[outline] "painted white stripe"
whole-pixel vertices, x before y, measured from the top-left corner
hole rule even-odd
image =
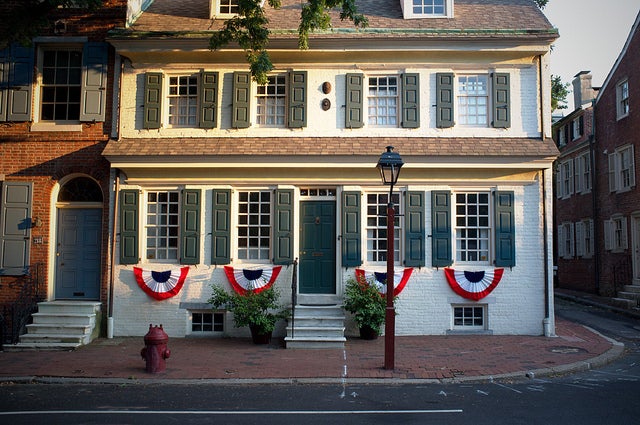
[[[245,415],[358,415],[373,414],[377,415],[396,414],[444,414],[463,413],[463,409],[443,409],[441,410],[347,410],[343,411],[337,410],[290,410],[274,411],[270,410],[254,411],[152,411],[126,410],[78,410],[32,411],[0,412],[0,416],[13,416],[48,415],[55,414],[59,415],[72,414],[110,415],[115,414],[124,414],[129,415],[133,414],[148,415],[166,414],[179,415],[222,415],[231,416],[236,415],[240,416]]]

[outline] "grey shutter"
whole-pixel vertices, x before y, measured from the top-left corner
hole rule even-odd
[[[82,61],[83,61],[83,81],[81,97],[80,121],[105,121],[107,79],[108,43],[99,42],[89,42],[84,45]]]
[[[139,247],[138,240],[139,236],[138,229],[138,220],[139,190],[121,190],[120,195],[120,258],[120,264],[137,264],[139,261]]]
[[[10,52],[9,48],[0,50],[0,121],[6,121],[7,115],[7,102],[8,94],[9,72],[9,56]]]
[[[217,103],[219,87],[219,72],[208,72],[202,71],[200,77],[200,88],[199,92],[200,100],[200,114],[199,127],[208,129],[215,128],[217,124]]]
[[[211,264],[216,265],[220,265],[229,264],[231,260],[230,256],[231,220],[231,190],[227,189],[215,189],[213,192],[213,204],[212,243],[212,255]]]
[[[500,267],[511,267],[515,266],[516,259],[515,255],[515,228],[514,205],[514,192],[506,191],[497,191],[494,193],[495,225],[495,242],[496,246],[495,255],[495,266]]]
[[[292,189],[277,189],[275,199],[275,218],[274,241],[274,253],[273,264],[291,264],[293,261],[293,213],[294,193]]]
[[[342,195],[342,266],[347,267],[353,266],[354,267],[362,265],[361,252],[361,228],[360,217],[361,213],[360,209],[361,195],[360,191],[345,191]]]
[[[307,123],[307,71],[290,71],[289,76],[289,128],[299,128],[306,127]]]
[[[33,81],[34,55],[34,49],[29,47],[24,47],[17,45],[12,45],[11,50],[11,56],[9,66],[9,83],[7,103],[7,121],[31,121],[31,116],[32,91]]]
[[[424,202],[425,192],[407,192],[406,196],[405,213],[405,265],[409,267],[425,267],[425,206]]]
[[[149,72],[145,74],[144,110],[144,114],[143,127],[146,129],[159,129],[161,125],[162,89],[163,81],[163,73]]]
[[[250,120],[251,76],[250,72],[233,72],[233,88],[232,111],[232,128],[246,128],[250,127]]]
[[[436,73],[436,127],[441,128],[448,128],[454,126],[454,73]]]
[[[492,75],[493,83],[492,81],[493,93],[493,128],[510,128],[510,77],[509,73],[493,73]]]
[[[364,77],[363,74],[349,73],[346,76],[346,103],[345,128],[361,128],[364,126],[363,115],[363,81]]]
[[[451,227],[451,191],[432,191],[432,267],[443,267],[450,266],[453,262],[452,254]]]
[[[200,221],[201,211],[200,209],[201,189],[185,189],[182,192],[181,232],[180,263],[190,265],[198,264],[200,252]]]
[[[420,125],[420,109],[419,96],[420,92],[419,81],[419,74],[415,73],[407,73],[402,75],[402,120],[401,125],[405,128],[418,128]]]
[[[20,275],[28,273],[30,241],[32,222],[31,216],[33,192],[33,182],[2,182],[0,209],[0,275]]]

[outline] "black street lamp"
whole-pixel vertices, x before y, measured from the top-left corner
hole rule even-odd
[[[388,370],[394,369],[395,345],[395,326],[394,291],[394,229],[395,213],[392,195],[394,186],[397,182],[401,168],[404,164],[400,156],[397,152],[393,152],[394,146],[387,146],[386,151],[381,155],[377,165],[383,184],[390,186],[389,198],[389,202],[387,206],[387,249],[386,298],[385,325],[385,361],[384,368]]]

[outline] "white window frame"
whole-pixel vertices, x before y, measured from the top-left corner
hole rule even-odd
[[[254,96],[256,101],[255,114],[256,118],[255,122],[258,127],[279,128],[286,128],[288,119],[288,106],[289,102],[288,83],[288,75],[285,73],[269,74],[269,83],[262,85],[257,85]],[[284,94],[278,92],[280,89],[284,90]],[[269,92],[274,88],[274,93]],[[282,113],[278,112],[281,107]],[[274,122],[269,122],[274,119]]]
[[[604,221],[605,249],[614,253],[624,252],[628,247],[628,241],[627,218],[621,215],[614,215],[608,220]]]
[[[267,263],[271,261],[272,245],[274,226],[273,218],[274,208],[274,194],[272,189],[264,188],[248,188],[236,191],[234,203],[237,207],[236,212],[233,214],[235,222],[235,245],[234,250],[238,262],[253,263]],[[249,212],[251,205],[257,202],[245,201],[242,198],[244,193],[249,194],[248,200],[252,193],[259,193],[261,198],[257,201],[258,211]],[[251,246],[250,238],[258,238],[258,246]],[[260,222],[263,217],[268,215],[269,225]],[[260,240],[268,240],[268,247],[261,247]],[[263,235],[260,228],[268,228],[269,232],[268,236]],[[269,193],[269,201],[264,201],[261,196],[265,193]],[[241,246],[241,238],[247,239],[247,246]],[[251,250],[258,252],[257,258],[252,258],[251,254]],[[258,235],[252,234],[251,229],[258,228]],[[268,205],[268,214],[263,212],[263,207]],[[242,205],[247,203],[246,213]],[[251,217],[257,215],[257,222]],[[248,216],[246,220],[241,219],[244,215]],[[245,255],[241,255],[241,250],[245,251]],[[246,232],[241,231],[246,228]]]
[[[452,318],[451,328],[455,331],[484,331],[488,329],[488,309],[487,304],[453,304],[451,312]],[[479,318],[483,322],[480,324],[476,324]],[[462,314],[456,315],[457,311]],[[476,314],[480,311],[480,315]]]
[[[591,165],[591,156],[589,150],[577,156],[574,160],[575,180],[575,194],[585,194],[590,193],[592,188]]]
[[[189,314],[187,334],[190,336],[205,336],[222,335],[225,330],[225,311],[203,310],[188,310]],[[211,315],[211,330],[205,330],[203,329],[197,330],[193,328],[200,326],[204,327],[209,323],[203,321],[199,323],[193,319],[195,315],[201,315],[201,317]]]
[[[635,186],[635,161],[634,146],[630,144],[617,148],[614,152],[609,154],[608,160],[609,172],[609,186],[610,192],[615,192],[619,193],[628,191]]]
[[[558,257],[566,259],[570,259],[574,258],[575,248],[575,241],[574,234],[575,228],[574,223],[570,222],[564,222],[558,226],[558,233],[557,237]]]
[[[454,192],[453,204],[453,220],[454,256],[456,264],[488,265],[492,264],[494,227],[493,218],[493,203],[491,191],[472,190]],[[479,201],[475,204],[468,203],[469,195],[486,196],[486,204]],[[481,207],[486,205],[486,214],[479,212],[473,213],[474,207]],[[459,204],[458,200],[459,195],[465,195],[465,204]],[[459,206],[465,205],[465,214],[458,214]],[[469,257],[473,253],[478,253],[478,258],[470,260]],[[469,236],[469,230],[478,232],[478,236]],[[476,242],[476,248],[469,247],[469,242]],[[465,254],[465,260],[461,259],[463,251]],[[482,218],[486,219],[486,224],[482,223]],[[464,218],[464,225],[459,224]],[[474,224],[474,218],[478,221]],[[485,253],[484,259],[482,253]],[[471,214],[467,213],[471,210]],[[465,248],[461,248],[464,244]]]
[[[628,79],[624,79],[616,85],[616,106],[617,118],[618,120],[625,117],[629,115],[629,86]]]
[[[180,223],[182,211],[181,210],[181,199],[182,195],[180,189],[167,189],[161,188],[159,189],[149,189],[144,191],[144,202],[143,226],[144,230],[142,239],[144,239],[144,257],[146,262],[178,263],[180,259],[180,231],[181,223]],[[168,212],[169,216],[175,216],[178,222],[174,224],[167,222],[166,224],[150,223],[150,208],[149,195],[153,193],[158,194],[166,193],[170,197],[172,193],[177,194],[177,202],[168,201],[169,207],[173,204],[177,206],[177,212],[174,213]],[[158,246],[150,246],[149,244],[153,238],[161,239],[156,235],[149,235],[152,228],[160,229],[165,227],[167,231],[173,228],[177,229],[176,242],[175,250],[176,258],[157,258]],[[149,257],[149,249],[153,249],[156,255],[152,258]],[[157,211],[152,214],[156,214],[156,218],[160,217],[159,212]],[[167,246],[167,250],[170,248]]]
[[[235,3],[236,6],[239,2],[239,0],[210,0],[210,19],[226,18],[230,18],[234,17],[238,15],[237,13],[229,13],[227,10],[221,11],[221,9],[226,8],[231,4]]]
[[[166,122],[168,128],[198,128],[199,122],[199,95],[200,97],[199,76],[197,73],[184,73],[182,74],[168,74],[165,79],[167,85],[164,92],[167,93],[164,100],[166,115],[164,122]],[[195,88],[195,93],[175,94],[171,93],[173,86],[171,80],[175,78],[179,79],[178,80],[177,88],[179,92],[182,87],[180,80],[185,78],[189,80],[194,80],[194,83],[189,82],[186,86],[187,89]],[[194,114],[186,113],[176,113],[172,112],[172,99],[174,99],[179,103],[183,103],[186,98],[188,109],[195,108]],[[193,123],[171,123],[172,118],[178,118],[182,116],[189,118],[193,116]],[[178,104],[177,108],[184,108],[185,105]],[[190,103],[195,100],[195,105]]]
[[[365,193],[365,202],[364,227],[366,234],[365,240],[366,244],[365,248],[367,264],[386,264],[386,240],[387,218],[387,207],[389,196],[389,192],[382,192],[373,191]],[[394,192],[393,195],[395,214],[394,235],[394,264],[400,264],[402,257],[402,245],[403,225],[401,205],[401,197],[399,192]],[[379,248],[379,241],[384,241],[384,249]],[[376,203],[370,204],[371,197],[375,197]],[[380,233],[384,233],[385,237],[376,237]]]
[[[571,141],[575,141],[581,138],[582,137],[582,133],[580,127],[580,121],[581,117],[576,117],[576,118],[572,120],[571,124],[572,128],[572,136]]]
[[[488,73],[478,72],[480,73],[466,73],[456,75],[455,84],[455,113],[457,117],[456,122],[459,126],[470,128],[486,128],[490,127],[492,109],[491,106],[491,79]],[[481,121],[469,123],[466,117],[475,117],[477,119],[483,116],[476,113],[469,113],[463,114],[462,112],[469,109],[478,108],[478,103],[470,104],[468,102],[473,99],[484,99],[485,103],[484,108],[486,112],[485,119],[482,123]],[[476,83],[471,86],[477,86],[478,81],[482,79],[485,84],[485,94],[474,94],[467,91],[462,91],[463,84],[461,79],[470,79],[468,78],[476,79]],[[461,103],[463,99],[466,99],[466,105],[462,107]],[[469,85],[468,80],[466,85]]]
[[[565,128],[564,126],[563,126],[558,129],[558,145],[559,147],[563,147],[567,144]]]
[[[401,84],[402,76],[398,74],[389,74],[387,75],[371,75],[367,76],[367,107],[368,125],[371,127],[380,127],[395,128],[399,127],[400,122],[401,96],[402,89]],[[385,78],[388,84],[381,86],[379,83]],[[389,83],[389,79],[396,79],[395,85]],[[395,87],[395,96],[388,93]],[[376,80],[377,84],[373,85],[371,83],[372,79]],[[395,108],[395,114],[388,112]],[[381,110],[385,112],[381,114],[377,112]],[[377,91],[372,93],[372,88]],[[389,105],[394,102],[395,100],[395,105]]]
[[[452,18],[454,15],[454,0],[442,0],[444,4],[444,9],[443,13],[417,13],[414,9],[414,0],[401,0],[401,3],[403,11],[403,15],[404,19],[423,19],[446,18]]]
[[[594,231],[594,220],[587,218],[575,223],[576,251],[576,256],[588,259],[592,258],[595,250]]]

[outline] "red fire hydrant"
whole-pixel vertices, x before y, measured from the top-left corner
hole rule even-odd
[[[165,359],[170,358],[170,350],[167,348],[168,336],[164,331],[161,324],[160,326],[152,326],[150,323],[148,332],[144,337],[145,346],[141,351],[141,356],[146,362],[146,372],[151,373],[156,373],[165,371],[166,367]]]

